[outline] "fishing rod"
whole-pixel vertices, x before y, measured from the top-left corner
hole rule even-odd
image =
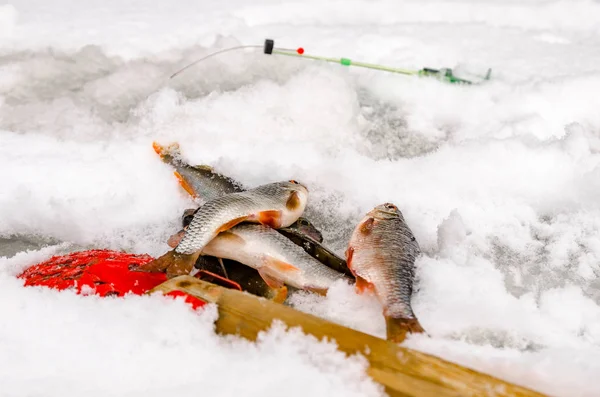
[[[447,68],[435,69],[426,67],[419,70],[413,70],[356,61],[346,58],[336,58],[305,54],[304,48],[300,47],[295,50],[291,49],[275,48],[273,39],[266,39],[263,45],[250,45],[240,46],[224,49],[208,55],[188,65],[174,73],[170,78],[173,78],[188,68],[205,60],[213,56],[226,52],[250,48],[262,48],[264,54],[271,55],[280,55],[336,63],[348,67],[353,66],[394,73],[413,76],[424,77],[433,77],[445,82],[456,84],[477,84],[490,79],[491,75],[491,67],[484,76],[478,76],[480,81],[476,82],[459,77],[454,74],[451,68]]]

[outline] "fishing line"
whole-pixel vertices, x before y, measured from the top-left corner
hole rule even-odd
[[[221,50],[210,54],[189,64],[176,72],[170,76],[170,80],[171,79],[190,67],[199,63],[207,59],[220,54],[231,51],[250,48],[262,48],[262,46],[258,45],[246,45],[242,46],[238,46]]]

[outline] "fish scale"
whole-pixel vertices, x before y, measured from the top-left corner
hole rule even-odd
[[[286,207],[286,203],[292,193],[298,190],[300,185],[289,182],[279,182],[265,185],[249,190],[219,197],[204,204],[195,214],[183,238],[177,246],[174,251],[181,254],[191,254],[201,250],[218,232],[223,226],[236,219],[251,216],[257,216],[260,212],[273,211],[282,211],[282,213],[291,213]],[[287,221],[283,226],[290,226]]]

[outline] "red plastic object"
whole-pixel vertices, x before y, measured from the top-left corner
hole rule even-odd
[[[193,296],[185,293],[181,291],[171,291],[171,292],[164,294],[167,296],[178,297],[182,296],[185,297],[185,302],[190,304],[191,305],[193,309],[204,306],[207,303],[200,299]]]
[[[17,277],[25,279],[25,286],[44,286],[60,290],[73,289],[78,293],[91,292],[101,296],[122,296],[128,293],[140,295],[167,280],[165,273],[152,273],[131,271],[131,269],[149,262],[155,259],[148,255],[139,255],[107,250],[89,250],[53,257],[46,261],[30,267]],[[203,306],[205,302],[192,296],[179,291],[173,291],[167,296],[186,296],[185,301],[191,304],[194,309]]]
[[[237,290],[242,291],[241,287],[238,283],[226,278],[211,272],[204,270],[199,270],[194,277],[223,287]]]

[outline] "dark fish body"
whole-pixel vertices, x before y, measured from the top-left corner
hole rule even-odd
[[[341,258],[328,248],[324,246],[321,242],[315,240],[303,233],[292,227],[279,229],[277,231],[305,250],[308,254],[330,268],[348,276],[353,276],[345,260]]]
[[[388,339],[397,342],[401,342],[409,332],[424,332],[415,315],[411,306],[411,299],[413,291],[414,271],[414,263],[420,252],[420,248],[412,232],[406,223],[400,211],[393,204],[387,203],[376,207],[365,216],[354,230],[346,253],[347,265],[356,277],[356,290],[361,293],[366,290],[373,290],[383,307],[383,313],[386,320]]]

